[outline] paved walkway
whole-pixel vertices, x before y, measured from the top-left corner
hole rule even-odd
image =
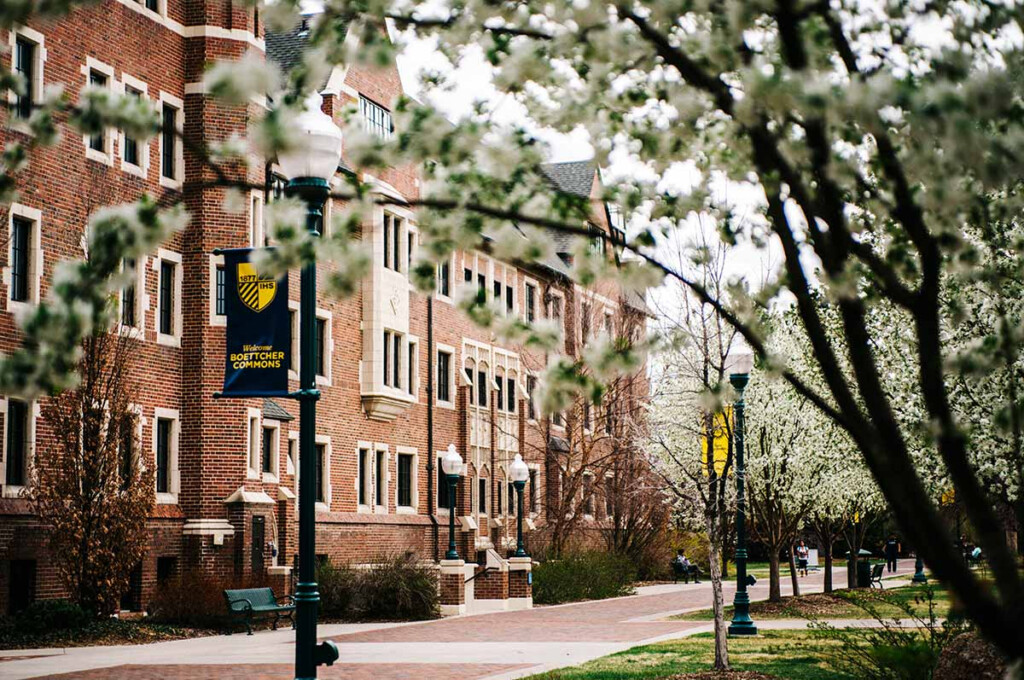
[[[320,626],[321,637],[338,642],[342,655],[338,665],[320,670],[320,678],[350,678],[358,680],[400,680],[406,678],[444,677],[456,680],[506,680],[579,663],[636,646],[710,630],[705,622],[664,620],[670,615],[710,607],[710,584],[659,585],[641,588],[636,596],[510,612],[500,612],[411,624],[341,624]],[[221,678],[227,680],[287,679],[292,677],[293,633],[289,629],[245,635],[221,636],[130,646],[74,648],[16,652],[0,651],[0,680],[45,677],[69,679],[157,680],[187,678]],[[801,592],[821,592],[823,579],[819,572],[801,580]],[[750,591],[753,600],[767,598],[767,580],[762,580]],[[904,560],[900,573],[912,574],[912,561]],[[790,594],[790,580],[783,578],[783,594]],[[734,585],[725,587],[726,600],[731,602]],[[845,578],[845,571],[835,571],[836,583]]]

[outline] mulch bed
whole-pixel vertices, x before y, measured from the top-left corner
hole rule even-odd
[[[94,623],[77,630],[52,631],[41,635],[30,635],[20,634],[16,629],[8,628],[0,632],[0,649],[24,649],[143,644],[221,634],[221,631],[144,623],[129,621],[108,620]]]
[[[803,616],[824,618],[834,614],[847,612],[850,605],[849,601],[833,594],[815,593],[800,596],[796,598],[791,596],[783,598],[781,602],[772,602],[762,601],[751,603],[750,610],[752,614],[759,614],[763,616],[783,616],[793,611]]]
[[[781,680],[777,676],[751,671],[730,671],[726,672],[706,671],[704,672],[692,673],[669,676],[662,680]]]

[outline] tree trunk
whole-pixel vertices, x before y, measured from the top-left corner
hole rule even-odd
[[[716,528],[717,522],[715,510],[710,510],[708,520],[708,533],[711,544],[709,552],[709,568],[712,587],[715,640],[715,648],[714,671],[725,671],[730,670],[728,655],[727,638],[728,631],[724,613],[724,602],[722,582],[720,530]]]
[[[780,573],[780,561],[779,552],[776,548],[769,550],[769,596],[768,601],[773,602],[779,602],[781,598]]]
[[[800,595],[800,591],[795,559],[794,548],[791,543],[788,548],[788,559],[791,576],[792,588],[792,593],[795,597]]]
[[[832,576],[833,561],[832,546],[826,542],[823,547],[824,553],[824,567],[825,571],[824,578],[824,585],[823,589],[825,593],[831,593],[833,590],[833,574]]]
[[[725,553],[725,549],[723,547],[722,554],[721,564],[722,580],[728,580],[729,576],[728,563],[727,557]]]

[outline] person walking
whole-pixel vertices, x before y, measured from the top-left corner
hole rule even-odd
[[[798,573],[802,571],[802,576],[807,576],[808,574],[809,548],[805,544],[805,542],[801,539],[795,550],[797,561]]]
[[[897,560],[901,547],[898,539],[894,533],[891,533],[885,543],[884,550],[888,572],[893,573],[897,572]]]

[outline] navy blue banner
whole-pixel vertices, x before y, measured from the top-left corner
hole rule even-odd
[[[288,305],[288,274],[276,280],[259,272],[255,264],[249,261],[252,249],[225,250],[224,292],[226,317],[226,355],[223,397],[284,396],[288,394],[288,368],[291,362],[291,328]]]

